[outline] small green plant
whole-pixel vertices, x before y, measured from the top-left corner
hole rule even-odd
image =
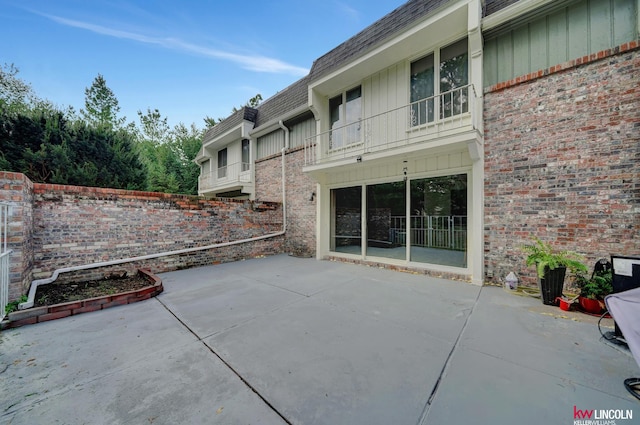
[[[534,245],[523,245],[522,249],[527,255],[526,266],[536,265],[538,277],[544,278],[544,272],[547,267],[551,270],[561,267],[565,267],[573,273],[577,275],[588,271],[587,267],[584,263],[584,257],[576,252],[564,250],[562,251],[555,251],[550,244],[542,241],[538,238],[534,236]]]
[[[596,300],[603,300],[608,295],[613,292],[612,279],[612,273],[609,269],[608,271],[596,272],[589,278],[583,274],[576,275],[575,280],[576,285],[580,288],[580,295],[584,297]]]
[[[29,298],[25,295],[23,295],[17,300],[13,301],[9,303],[5,306],[5,314],[8,314],[14,311],[17,311],[18,307],[18,304],[26,302]]]

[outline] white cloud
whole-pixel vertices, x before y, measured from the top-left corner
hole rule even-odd
[[[233,53],[188,43],[176,38],[168,38],[154,37],[132,32],[110,28],[90,23],[65,18],[53,15],[42,15],[60,24],[90,31],[95,33],[118,38],[132,40],[143,43],[158,45],[165,48],[199,55],[216,59],[225,60],[236,63],[245,69],[257,72],[280,73],[298,76],[303,76],[308,73],[308,69],[289,64],[280,60],[259,55],[243,54]]]
[[[335,1],[334,3],[341,11],[341,15],[346,16],[344,15],[349,16],[352,20],[359,21],[360,19],[360,12],[356,9],[345,3],[341,1]]]

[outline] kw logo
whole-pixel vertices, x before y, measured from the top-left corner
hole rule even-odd
[[[591,419],[593,416],[594,412],[593,408],[592,410],[586,410],[577,409],[577,406],[574,405],[574,419]]]

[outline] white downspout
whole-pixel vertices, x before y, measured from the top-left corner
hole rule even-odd
[[[289,135],[290,131],[288,127],[285,126],[281,119],[278,124],[285,134],[284,145],[281,150],[282,182],[282,197],[283,219],[283,232],[286,231],[286,212],[287,208],[286,197],[286,171],[285,167],[286,163],[285,154],[286,156],[286,151],[289,147]]]
[[[282,203],[283,223],[282,230],[278,232],[261,236],[251,238],[199,247],[190,248],[122,259],[63,268],[55,270],[50,278],[35,280],[31,282],[27,301],[18,305],[19,311],[33,307],[38,286],[48,284],[53,282],[58,278],[59,274],[69,272],[109,266],[157,258],[165,256],[176,255],[193,252],[229,246],[261,240],[285,235],[287,226],[286,201],[286,195],[285,153],[289,143],[289,130],[280,120],[279,125],[285,132],[285,146],[281,149],[282,157]]]

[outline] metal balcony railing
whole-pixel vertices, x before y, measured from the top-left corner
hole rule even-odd
[[[479,122],[482,113],[481,100],[476,94],[473,84],[462,87],[411,103],[395,109],[369,117],[320,133],[305,140],[305,165],[314,165],[339,159],[354,157],[366,153],[382,151],[434,139],[438,137],[472,129],[479,129]]]
[[[251,168],[251,164],[244,162],[237,162],[216,169],[207,174],[201,174],[199,178],[199,191],[217,189],[215,188],[227,187],[234,184],[248,183],[252,183]]]
[[[466,251],[467,231],[467,216],[462,216],[458,215],[448,216],[412,215],[410,218],[410,226],[409,228],[411,245],[428,248],[448,249],[462,251]],[[409,241],[406,239],[407,233],[407,221],[406,216],[391,216],[391,222],[390,233],[392,237],[391,243],[404,245]]]

